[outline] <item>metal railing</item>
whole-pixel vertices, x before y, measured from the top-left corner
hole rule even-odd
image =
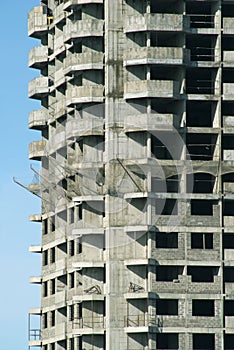
[[[104,317],[100,316],[101,317],[95,316],[94,317],[90,316],[91,317],[87,317],[75,318],[72,322],[72,327],[75,328],[104,328],[105,326],[105,321]]]
[[[41,340],[41,330],[39,329],[30,329],[29,332],[29,340]]]

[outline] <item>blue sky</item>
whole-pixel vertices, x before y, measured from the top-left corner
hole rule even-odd
[[[26,129],[29,111],[39,108],[39,104],[27,98],[27,82],[39,73],[34,70],[30,70],[27,66],[28,49],[40,43],[27,37],[27,12],[33,7],[39,4],[39,0],[14,0],[10,3],[2,0],[1,7],[0,36],[1,42],[0,65],[1,72],[0,76],[1,82],[0,88],[1,118],[1,132],[0,144],[1,148],[0,196],[0,227],[1,249],[0,257],[1,269],[0,308],[1,312],[0,321],[0,334],[1,348],[5,350],[20,349],[27,349],[27,312],[30,307],[39,307],[40,287],[28,284],[28,277],[40,274],[40,255],[27,252],[29,245],[40,244],[40,225],[28,221],[29,214],[40,212],[40,203],[38,199],[13,183],[12,178],[16,177],[26,184],[34,177],[29,168],[30,163],[27,158],[29,142],[40,138],[40,133]]]

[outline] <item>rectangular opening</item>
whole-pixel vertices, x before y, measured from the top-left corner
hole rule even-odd
[[[74,288],[75,286],[75,272],[71,273],[69,275],[69,286],[70,288]]]
[[[75,254],[75,247],[74,240],[70,240],[72,241],[69,241],[69,252],[70,256],[74,256]]]
[[[178,203],[176,199],[156,199],[155,204],[155,211],[156,215],[177,215],[178,213]]]
[[[54,327],[55,325],[55,310],[51,311],[51,327]]]
[[[156,334],[157,349],[165,349],[163,350],[169,349],[178,350],[179,346],[179,338],[177,333],[160,333]]]
[[[224,303],[224,315],[227,316],[234,316],[234,300],[225,300]],[[233,345],[234,347],[234,342]]]
[[[198,133],[200,134],[194,133],[195,134],[190,133],[186,135],[187,158],[193,160],[199,160],[208,161],[213,159],[214,150],[216,145],[217,139],[217,135],[213,134],[204,134]]]
[[[182,266],[157,266],[156,271],[156,281],[171,281],[171,282],[175,280],[176,281],[178,280],[178,276],[183,274],[183,271],[184,267]]]
[[[48,283],[46,280],[43,284],[43,290],[42,294],[43,292],[43,297],[47,297],[48,295]]]
[[[48,233],[48,219],[44,219],[46,220],[43,220],[42,228],[44,236],[45,235],[49,234]]]
[[[49,314],[45,313],[41,316],[44,316],[42,317],[43,321],[43,328],[45,328],[45,330],[48,326],[48,315]]]
[[[56,281],[57,280],[53,279],[51,281],[51,295],[55,294],[56,288]]]
[[[193,350],[215,350],[215,334],[199,334],[195,333],[197,334],[193,334]]]
[[[223,248],[226,249],[234,249],[234,233],[224,233],[223,236]]]
[[[191,249],[213,249],[213,233],[191,233]]]
[[[50,263],[54,263],[56,258],[56,249],[54,246],[52,249],[51,247],[50,254]]]
[[[224,282],[229,282],[233,283],[234,281],[234,267],[225,267],[224,265],[223,274]]]
[[[234,216],[234,201],[232,200],[224,200],[223,213],[224,216]]]
[[[233,350],[234,348],[234,334],[225,334],[224,337],[224,350]]]
[[[191,215],[208,216],[212,216],[213,214],[213,201],[207,200],[200,200],[192,199],[191,202]]]
[[[190,100],[186,102],[186,125],[189,127],[212,127],[213,125],[214,115],[216,108],[216,104],[215,102],[207,101],[192,101]]]
[[[44,250],[46,251],[43,251],[42,257],[42,261],[43,265],[44,266],[48,265],[48,250]]]
[[[157,299],[156,302],[156,311],[157,315],[178,315],[178,300],[176,299]]]
[[[218,267],[214,267],[208,266],[210,267],[205,266],[201,267],[195,266],[188,266],[187,270],[187,274],[192,276],[192,282],[214,282],[214,276],[217,276],[218,274]]]
[[[170,232],[169,233],[163,232],[157,232],[156,237],[155,245],[156,243],[156,248],[178,248],[178,233]]]
[[[215,316],[214,304],[214,300],[192,300],[192,316],[206,316],[211,317]]]

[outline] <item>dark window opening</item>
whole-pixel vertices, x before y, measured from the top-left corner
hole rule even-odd
[[[56,286],[56,281],[57,280],[53,279],[51,281],[51,295],[55,294]]]
[[[157,334],[156,335],[157,349],[165,349],[163,350],[170,349],[177,350],[179,347],[179,341],[178,334],[174,333],[159,333]]]
[[[75,245],[74,240],[71,240],[69,243],[69,250],[70,256],[74,256],[75,254]]]
[[[234,300],[225,300],[224,303],[224,315],[227,316],[234,316]],[[234,346],[234,343],[233,344]]]
[[[223,279],[224,277],[224,282],[232,282],[233,284],[234,280],[234,267],[225,267],[224,265],[224,274]]]
[[[213,234],[211,233],[191,233],[191,248],[194,249],[213,249]]]
[[[187,190],[188,192],[197,193],[213,193],[214,183],[215,185],[215,179],[213,175],[202,173],[195,173],[197,174],[188,175],[187,178]],[[190,192],[190,187],[193,190],[191,191]]]
[[[173,199],[157,199],[155,202],[155,211],[156,215],[177,215],[178,213],[178,204],[177,200]]]
[[[198,200],[192,199],[191,202],[191,215],[212,216],[213,214],[213,206],[214,202],[209,200]]]
[[[80,242],[78,242],[78,246],[77,251],[78,249],[78,254],[81,254],[82,252],[82,243]]]
[[[51,217],[51,232],[54,232],[55,230],[55,217],[53,217],[55,216]]]
[[[213,155],[216,144],[216,140],[217,136],[216,135],[208,134],[194,134],[190,133],[192,134],[187,134],[186,142],[187,152],[188,159],[195,160],[199,160],[208,161],[213,159]]]
[[[157,232],[156,237],[156,248],[178,248],[178,233],[171,232],[169,233],[161,232]]]
[[[43,231],[44,235],[47,235],[48,233],[48,219],[45,219],[43,222]]]
[[[234,233],[224,233],[223,236],[223,248],[226,249],[234,249]]]
[[[215,315],[214,304],[214,300],[192,300],[192,316],[207,316],[212,317]]]
[[[48,296],[48,283],[46,280],[43,284],[43,296],[46,297]]]
[[[44,266],[48,265],[48,250],[44,250],[46,251],[43,251],[43,264]]]
[[[215,350],[215,335],[213,334],[193,334],[193,350]]]
[[[216,267],[205,267],[207,266],[202,267],[192,266],[188,266],[187,270],[187,274],[192,276],[192,282],[214,282],[214,275],[215,277],[218,273],[218,268]]]
[[[53,263],[54,263],[56,258],[55,247],[53,247],[52,249],[51,247],[50,254],[50,262]]]
[[[189,127],[212,127],[213,125],[213,121],[216,108],[216,104],[209,101],[210,102],[204,101],[187,101],[186,104],[186,125]]]
[[[43,326],[45,327],[42,327],[46,329],[48,326],[48,315],[49,314],[45,313],[43,315],[44,322],[42,323],[44,323]]]
[[[178,176],[172,176],[172,177],[165,179],[167,180],[154,177],[152,178],[151,187],[152,192],[163,193],[169,193],[167,192],[174,193],[178,193],[178,184],[179,186],[178,180]]]
[[[234,348],[234,334],[225,334],[224,337],[224,350],[233,350]]]
[[[226,216],[234,216],[234,201],[232,200],[224,200],[223,211],[223,215]]]
[[[178,300],[174,299],[157,299],[156,302],[156,311],[157,315],[178,315]]]
[[[179,276],[183,274],[183,271],[184,267],[182,266],[157,266],[156,275],[156,281],[177,281]]]
[[[214,72],[210,71],[204,71],[204,69],[200,69],[195,68],[188,70],[186,74],[186,82],[187,80],[186,89],[186,93],[189,94],[214,94],[215,92],[214,77],[212,73]]]
[[[151,138],[151,152],[156,159],[172,159],[172,157],[168,149],[159,139],[152,135]]]
[[[51,326],[54,327],[55,325],[55,311],[51,311]]]
[[[70,273],[70,288],[74,288],[75,286],[75,273],[73,272],[74,273]]]

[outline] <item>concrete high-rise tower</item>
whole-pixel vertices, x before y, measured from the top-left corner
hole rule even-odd
[[[42,139],[29,144],[29,159],[41,161],[40,188],[35,189],[42,199],[41,214],[31,215],[30,220],[42,222],[42,241],[40,246],[31,246],[30,251],[42,253],[42,273],[40,277],[31,277],[31,283],[41,283],[41,307],[29,311],[30,320],[34,317],[40,317],[40,330],[29,324],[29,347],[40,347],[44,350],[205,350],[234,350],[234,89],[234,0],[41,0],[40,5],[29,12],[28,28],[30,37],[39,39],[40,44],[29,52],[29,66],[40,70],[40,76],[29,82],[29,97],[41,101],[41,109],[32,112],[29,117],[29,128],[41,131]]]

